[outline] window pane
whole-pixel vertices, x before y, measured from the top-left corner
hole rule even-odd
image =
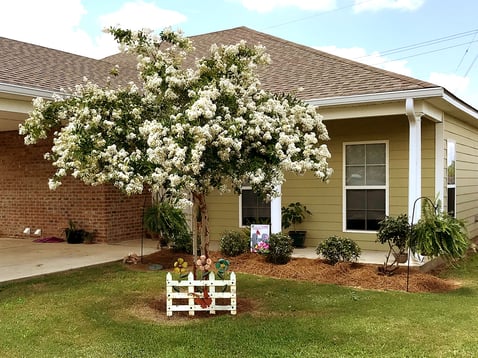
[[[379,143],[375,144],[367,144],[366,147],[366,162],[368,165],[371,164],[385,164],[386,162],[385,144],[383,143]]]
[[[245,226],[253,224],[270,224],[270,202],[266,202],[260,199],[252,190],[248,189],[243,189],[241,197],[242,203],[242,218],[241,223]]]
[[[381,185],[386,186],[386,146],[383,142],[377,144],[355,145],[346,145],[346,185],[351,186]]]
[[[346,165],[355,165],[359,164],[361,165],[365,164],[365,145],[347,145],[346,148]]]
[[[346,200],[347,206],[347,210],[355,210],[359,209],[364,210],[366,209],[366,191],[364,190],[347,190],[347,194]]]
[[[347,212],[346,225],[346,229],[349,230],[364,230],[366,229],[365,224],[366,223],[365,216],[365,211],[355,211],[351,210]]]
[[[346,185],[365,185],[365,167],[363,166],[348,166],[346,169]]]
[[[455,188],[453,187],[449,187],[447,191],[447,212],[450,216],[455,217]]]
[[[367,190],[367,205],[366,205],[369,210],[379,210],[384,212],[385,210],[385,190],[379,189],[377,190]]]
[[[385,165],[378,165],[374,166],[367,166],[366,177],[366,185],[385,185],[386,183],[386,170]]]
[[[347,207],[346,212],[346,230],[357,230],[378,231],[378,224],[385,216],[385,190],[381,189],[375,190],[362,190],[346,190],[346,203]]]
[[[368,211],[367,214],[366,230],[371,231],[378,231],[379,226],[379,222],[384,219],[385,215],[383,211]]]

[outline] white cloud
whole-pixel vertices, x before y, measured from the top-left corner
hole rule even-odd
[[[8,2],[8,6],[2,6],[0,13],[0,36],[40,45],[86,56],[96,58],[101,58],[117,52],[117,45],[110,34],[101,33],[102,28],[119,24],[124,27],[138,29],[143,27],[155,30],[161,29],[167,26],[172,26],[185,21],[186,17],[178,12],[160,9],[153,4],[140,0],[125,3],[118,11],[102,16],[97,30],[99,35],[94,38],[79,26],[82,18],[88,12],[80,0],[15,0]]]
[[[383,69],[411,77],[412,72],[410,68],[407,67],[408,63],[406,60],[397,60],[393,61],[381,56],[379,52],[373,52],[368,55],[366,50],[358,47],[346,48],[339,48],[335,46],[326,46],[324,47],[316,47],[316,49],[336,55],[345,58]]]
[[[433,83],[444,87],[448,90],[457,95],[464,94],[468,88],[471,80],[467,77],[460,76],[453,74],[449,74],[443,73],[432,72],[429,77],[429,81]]]
[[[274,9],[288,7],[294,7],[298,8],[302,10],[313,11],[324,11],[331,10],[336,8],[336,0],[241,0],[242,5],[249,10],[256,11],[262,13],[273,11]]]
[[[166,27],[176,25],[187,20],[186,16],[178,12],[159,8],[152,3],[148,3],[140,0],[133,2],[124,3],[118,11],[101,16],[99,20],[102,29],[113,26],[117,26],[133,30],[138,30],[146,28],[153,30],[161,30]],[[93,57],[98,58],[102,58],[117,52],[117,45],[110,34],[103,33],[95,38],[95,42],[96,46]]]
[[[14,0],[3,6],[0,12],[0,35],[6,37],[18,40],[55,48],[70,52],[81,47],[91,48],[92,43],[85,31],[81,30],[79,26],[82,16],[86,14],[86,10],[79,0],[44,0],[40,1],[22,0]]]
[[[354,9],[356,12],[367,11],[377,11],[385,9],[412,11],[416,10],[422,6],[425,2],[425,0],[355,0]]]
[[[478,109],[478,88],[474,87],[471,78],[448,73],[442,73],[432,72],[429,76],[429,82],[436,84],[445,88],[453,94],[470,105],[477,109]]]
[[[154,30],[162,29],[166,27],[176,25],[187,20],[186,16],[178,12],[159,8],[155,5],[141,0],[136,0],[138,1],[125,3],[118,11],[101,16],[100,21],[102,27],[116,26],[118,25],[124,28],[135,30],[146,28]]]

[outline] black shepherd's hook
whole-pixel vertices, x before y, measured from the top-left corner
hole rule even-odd
[[[412,212],[412,216],[410,222],[410,236],[411,238],[414,222],[414,218],[416,205],[418,201],[422,200],[426,200],[427,201],[431,204],[434,209],[435,214],[438,209],[438,205],[435,205],[433,201],[430,198],[423,196],[417,198],[414,202]],[[409,292],[409,286],[410,266],[410,262],[411,256],[410,247],[409,250],[409,256],[407,266],[407,282],[406,291]]]

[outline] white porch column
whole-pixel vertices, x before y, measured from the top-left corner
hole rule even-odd
[[[271,202],[270,208],[271,212],[271,234],[278,233],[280,233],[282,228],[281,215],[281,196],[272,199]],[[279,193],[281,192],[281,187],[280,185],[276,188]]]
[[[413,98],[406,98],[406,112],[409,122],[409,169],[408,192],[408,213],[409,221],[412,222],[413,209],[414,203],[417,198],[421,197],[421,114],[415,113],[414,102]],[[416,204],[413,219],[413,223],[416,223],[420,217],[421,213],[421,203]]]

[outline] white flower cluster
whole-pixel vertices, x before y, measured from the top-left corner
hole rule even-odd
[[[244,42],[227,46],[212,46],[209,57],[197,61],[194,69],[184,69],[181,64],[190,43],[177,33],[167,30],[158,37],[148,33],[117,30],[116,35],[127,51],[138,54],[138,66],[141,92],[134,83],[119,89],[102,88],[88,82],[76,87],[73,92],[52,102],[35,99],[32,113],[20,130],[28,144],[46,137],[51,129],[61,124],[61,129],[54,134],[54,145],[47,157],[57,168],[56,176],[50,180],[50,188],[55,189],[65,175],[70,174],[93,186],[109,182],[128,193],[140,193],[146,184],[153,192],[165,187],[178,197],[188,191],[206,193],[212,188],[225,189],[230,182],[235,190],[246,182],[267,196],[279,195],[274,189],[284,181],[283,172],[290,171],[300,174],[312,170],[321,180],[326,180],[332,172],[327,163],[330,153],[323,141],[328,139],[327,131],[316,109],[290,96],[275,95],[262,90],[255,68],[271,61],[263,47],[252,47]],[[171,41],[173,45],[161,51],[159,46],[165,41]]]

